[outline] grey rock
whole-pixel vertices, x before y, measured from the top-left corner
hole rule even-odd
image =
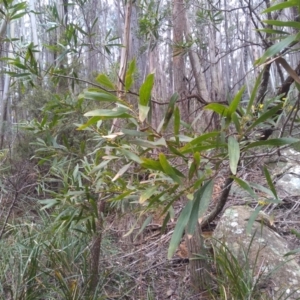
[[[247,233],[247,226],[249,219],[254,212],[251,208],[244,206],[233,206],[226,209],[218,224],[213,236],[214,240],[218,240],[225,244],[230,251],[239,261],[242,265],[247,260],[252,271],[253,277],[266,278],[267,286],[261,287],[269,291],[277,299],[300,299],[300,269],[299,265],[293,256],[283,256],[290,251],[285,240],[278,234],[272,224],[268,215],[262,212],[259,213],[251,228],[251,232]]]

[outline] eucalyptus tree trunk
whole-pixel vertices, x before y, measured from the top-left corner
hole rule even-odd
[[[38,49],[39,43],[37,26],[36,21],[36,16],[34,12],[35,10],[35,0],[30,0],[29,3],[30,12],[29,15],[30,15],[31,27],[32,37],[34,45],[37,46],[37,51]],[[38,51],[34,53],[34,57],[37,63],[38,63],[39,59],[39,53]]]
[[[203,72],[199,58],[196,51],[192,49],[188,52],[188,53],[194,78],[195,78],[195,82],[197,90],[197,92],[204,100],[209,101],[209,96],[208,92],[205,78],[203,74]],[[190,27],[190,22],[188,16],[186,16],[185,21],[186,21],[185,26],[185,39],[190,42],[190,37],[192,33]]]
[[[211,268],[211,259],[209,249],[205,247],[205,242],[202,234],[201,225],[197,224],[195,231],[192,237],[188,237],[186,234],[186,242],[188,250],[189,258],[189,263],[191,283],[195,291],[200,292],[211,288],[212,282],[212,277],[210,276]]]
[[[138,18],[139,12],[139,8],[136,2],[135,1],[132,5],[131,17],[130,22],[130,40],[128,58],[129,60],[136,59],[136,64],[138,73],[135,79],[134,85],[134,89],[138,91],[138,90],[142,83],[144,78],[144,72],[147,68],[146,64],[147,60],[146,53],[141,53],[141,40],[138,35],[138,30],[139,22]]]
[[[124,93],[123,92],[124,88],[125,78],[128,60],[129,55],[130,39],[130,25],[131,21],[132,5],[132,0],[128,0],[125,9],[125,22],[122,41],[123,47],[121,51],[121,55],[120,66],[118,76],[118,84],[117,88],[118,92],[118,97],[122,98],[124,97]]]
[[[11,78],[9,74],[5,74],[4,87],[3,85],[2,99],[0,107],[0,149],[2,149],[5,145],[5,133],[8,127],[9,119],[9,100],[10,92],[9,94],[10,84]],[[13,22],[9,24],[9,26],[10,38],[14,38],[14,24]],[[8,52],[8,56],[9,58],[13,58],[13,51],[11,42],[9,48]]]
[[[182,118],[185,122],[189,122],[190,108],[186,93],[185,74],[184,72],[185,68],[185,63],[183,54],[180,46],[183,42],[185,28],[187,30],[187,23],[185,19],[186,12],[185,11],[184,0],[173,0],[173,42],[174,46],[173,53],[173,73],[174,91],[178,92],[180,96],[179,106]],[[207,260],[203,259],[199,259],[199,255],[205,256],[204,249],[204,242],[201,233],[201,228],[199,224],[197,227],[192,237],[186,237],[186,241],[188,249],[190,261],[189,265],[191,281],[194,288],[198,291],[205,289],[208,285],[207,278]],[[195,58],[191,53],[191,57],[194,64],[194,71],[197,77],[197,70],[199,73],[199,64],[197,67],[196,64]],[[198,90],[203,90],[200,85]]]
[[[188,100],[186,96],[186,82],[185,65],[184,56],[182,48],[184,34],[185,14],[185,8],[183,0],[173,0],[173,12],[172,16],[173,24],[173,78],[174,92],[177,92],[179,94],[180,98],[179,106],[182,120],[186,122],[189,122],[190,109]]]
[[[125,79],[126,73],[129,54],[130,40],[130,25],[131,21],[132,5],[132,0],[128,0],[125,9],[125,21],[122,41],[123,47],[121,51],[120,67],[119,70],[118,75],[117,92],[117,96],[122,99],[124,99],[125,95],[124,90]],[[113,119],[113,123],[112,125],[111,132],[113,132],[118,127],[119,119]]]
[[[206,79],[204,75],[202,66],[201,65],[200,59],[197,52],[198,49],[190,49],[188,53],[189,59],[191,66],[193,76],[195,81],[196,91],[196,96],[202,99],[207,102],[211,101],[209,95],[207,88],[207,84]],[[198,122],[194,123],[194,128],[205,128],[209,122],[211,112],[206,110],[198,111],[196,107],[199,107],[199,103],[194,100],[192,103],[192,99],[187,100],[193,104],[191,111],[196,113],[191,114],[191,117],[196,118],[201,113],[201,117]],[[192,32],[190,26],[190,19],[188,15],[188,11],[186,11],[185,26],[185,37],[186,41],[190,42],[191,40]]]

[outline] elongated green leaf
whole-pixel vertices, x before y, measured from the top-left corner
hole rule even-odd
[[[291,251],[287,252],[289,253],[284,254],[283,258],[284,257],[288,257],[286,256],[294,255],[300,253],[300,248],[296,248],[298,249],[295,249]]]
[[[25,77],[30,77],[28,76],[33,74],[29,73],[20,73],[12,72],[4,71],[4,72],[12,77],[16,78]]]
[[[259,146],[263,146],[267,145],[272,146],[278,146],[289,145],[294,143],[299,142],[299,139],[291,138],[278,138],[276,139],[272,139],[263,141],[259,141],[251,143],[244,148],[244,150],[248,150],[247,149]]]
[[[278,199],[273,199],[272,201],[272,199],[274,196],[273,192],[269,189],[259,184],[252,182],[250,184],[253,188],[262,192],[263,193],[264,193],[270,197],[268,200],[270,202],[275,203],[279,203],[282,201]]]
[[[286,48],[293,42],[297,39],[298,34],[294,34],[287,37],[281,41],[275,44],[266,50],[262,57],[255,62],[255,65],[260,65],[264,63],[268,58],[273,56],[277,54],[281,51]]]
[[[263,22],[270,25],[280,26],[287,27],[291,27],[295,28],[300,29],[300,22],[292,21],[287,21],[271,20],[264,20]]]
[[[128,91],[131,87],[134,81],[134,74],[136,70],[136,62],[134,58],[129,64],[126,74],[125,79],[125,90]]]
[[[211,149],[216,149],[227,148],[228,145],[226,144],[222,144],[217,141],[218,142],[213,142],[210,144],[205,145],[201,146],[195,146],[192,148],[185,150],[183,150],[179,151],[183,154],[186,154],[192,152],[199,152]]]
[[[298,0],[288,0],[290,1],[285,1],[283,2],[270,7],[263,11],[262,13],[266,13],[278,10],[280,10],[291,7],[298,5],[299,5],[299,4]]]
[[[178,135],[179,141],[183,143],[184,143],[190,142],[194,139],[190,137],[185,135]]]
[[[166,129],[173,114],[175,106],[175,104],[179,97],[178,93],[174,93],[171,98],[168,106],[167,111],[164,117],[164,121],[162,127],[163,132]]]
[[[272,181],[271,177],[267,168],[266,167],[265,165],[264,168],[264,173],[268,184],[270,189],[272,192],[275,198],[278,199],[278,198],[277,194],[276,189]]]
[[[86,128],[91,126],[95,124],[102,119],[100,118],[102,117],[93,117],[89,119],[88,122],[87,122],[84,124],[80,125],[77,129],[78,130],[82,130],[86,129]]]
[[[151,95],[152,90],[154,82],[154,74],[152,73],[150,74],[149,74],[144,82],[141,86],[139,92],[139,104],[142,106],[148,106]]]
[[[212,198],[213,189],[214,183],[214,179],[207,181],[199,191],[199,195],[196,195],[202,198],[199,206],[198,217],[198,219],[199,225],[202,221],[204,216],[208,209],[210,202]]]
[[[255,82],[255,84],[252,91],[249,102],[248,103],[246,113],[248,116],[251,112],[252,107],[257,94],[258,89],[261,83],[262,77],[263,73],[264,75],[264,70],[262,70]]]
[[[99,101],[110,102],[119,102],[119,99],[114,95],[113,94],[102,91],[85,91],[84,93],[84,97],[87,99]]]
[[[20,69],[24,70],[28,70],[28,67],[23,64],[22,64],[18,62],[15,62],[11,63],[11,64]]]
[[[171,259],[177,248],[181,240],[186,226],[189,220],[191,212],[193,205],[193,201],[188,201],[188,202],[182,211],[178,219],[172,236],[169,247],[168,252],[168,259]]]
[[[245,86],[243,86],[240,90],[235,96],[234,98],[230,104],[228,109],[228,113],[231,115],[236,112],[237,107],[238,107],[243,95],[245,90]]]
[[[143,194],[140,195],[139,202],[141,204],[142,204],[146,201],[156,192],[158,187],[157,186],[154,186],[150,187],[141,193]]]
[[[167,142],[168,147],[170,151],[174,154],[179,156],[186,160],[186,157],[179,151],[174,147],[172,145],[170,142]]]
[[[148,106],[144,106],[139,104],[138,106],[139,108],[139,119],[141,122],[145,122],[144,121],[147,117],[150,110],[150,107]]]
[[[197,153],[194,153],[194,161],[197,168],[201,165],[200,164],[201,156],[199,152],[195,152]]]
[[[42,204],[44,204],[44,207],[43,205],[42,210],[48,209],[53,207],[60,203],[59,200],[53,199],[46,199],[44,200],[40,200],[38,201]]]
[[[105,160],[103,161],[98,165],[92,169],[91,174],[92,174],[102,169],[107,166],[107,165],[111,160],[110,158],[109,160]]]
[[[130,162],[130,163],[123,166],[117,173],[112,180],[113,183],[115,181],[122,176],[129,168],[131,166],[132,162]]]
[[[185,152],[194,148],[199,145],[203,145],[203,142],[211,138],[213,138],[217,137],[220,133],[221,132],[209,132],[211,133],[207,133],[195,138],[190,141],[190,137],[188,137],[188,144],[187,144],[179,150],[182,151],[184,151]],[[180,141],[182,141],[181,138]]]
[[[281,103],[276,106],[268,110],[263,114],[255,121],[248,127],[246,132],[248,132],[252,129],[256,127],[258,125],[269,119],[275,115],[281,108],[282,110],[283,103]]]
[[[87,112],[83,115],[88,117],[90,116],[92,117],[97,116],[102,118],[100,119],[118,118],[130,118],[133,116],[129,114],[127,109],[119,107],[115,110],[105,109],[99,109]]]
[[[216,111],[215,112],[222,116],[227,116],[228,114],[228,107],[224,105],[217,103],[212,103],[207,105],[206,104],[205,109]]]
[[[138,137],[145,137],[149,136],[149,133],[148,133],[144,131],[133,130],[125,129],[120,130],[126,135]]]
[[[100,74],[96,77],[96,81],[100,84],[110,89],[114,90],[115,88],[114,84],[112,83],[108,77],[104,74]]]
[[[176,174],[173,167],[170,165],[167,159],[163,153],[160,153],[159,156],[159,161],[165,173],[169,176],[176,182],[179,184],[181,183],[181,181],[179,177]]]
[[[141,162],[142,164],[142,159],[134,153],[131,151],[124,149],[119,149],[119,151],[129,159],[136,162],[140,164]]]
[[[235,177],[234,176],[234,181],[236,182],[246,191],[255,199],[257,199],[257,195],[246,181],[243,181],[242,179]]]
[[[195,162],[193,161],[190,166],[189,169],[188,175],[188,179],[191,180],[195,173],[196,173],[197,169]]]
[[[146,158],[142,158],[142,167],[147,168],[145,169],[150,169],[160,171],[164,172],[162,171],[164,171],[159,161],[157,161],[150,159]]]
[[[147,217],[147,218],[142,225],[140,229],[134,238],[134,240],[142,233],[147,226],[148,225],[150,224],[152,220],[152,216],[151,216]]]
[[[233,175],[236,175],[238,165],[240,157],[240,149],[239,144],[233,136],[230,136],[228,139],[228,145],[229,161],[230,169]]]
[[[262,208],[262,206],[258,206],[252,214],[251,214],[247,224],[246,231],[247,234],[250,234],[251,233],[251,229],[253,225],[253,224],[257,218],[258,215]]]
[[[129,195],[134,192],[130,190],[131,191],[127,191],[113,198],[109,199],[109,202],[119,201],[124,199]]]
[[[235,125],[236,129],[239,134],[241,134],[241,128],[239,118],[236,112],[232,114],[231,117],[232,120]]]
[[[186,228],[186,233],[189,239],[190,238],[192,237],[194,233],[198,222],[199,212],[199,208],[202,197],[202,193],[200,192],[203,187],[202,186],[199,190],[194,193],[193,201],[193,205],[188,222]]]
[[[160,138],[159,140],[153,142],[148,140],[142,140],[138,139],[130,140],[130,143],[143,147],[150,148],[160,148],[158,147],[163,146],[167,147],[167,146],[166,142],[164,138]]]

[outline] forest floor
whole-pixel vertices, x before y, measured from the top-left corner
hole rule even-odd
[[[169,222],[166,233],[161,233],[162,218],[155,218],[134,241],[133,234],[123,238],[134,223],[134,219],[129,214],[122,217],[111,219],[106,234],[107,244],[104,249],[101,263],[107,274],[104,286],[108,299],[155,299],[159,300],[168,299],[173,300],[214,299],[205,292],[196,293],[190,283],[188,252],[183,239],[174,256],[171,260],[167,260],[167,251],[174,228],[175,222]],[[278,233],[287,241],[290,249],[300,248],[300,238],[296,236],[300,231],[300,196],[298,197],[283,197],[280,204],[269,204],[264,206],[263,210],[272,216]],[[237,186],[233,186],[226,207],[234,205],[247,205],[255,208],[258,203],[242,192]],[[251,180],[261,184],[265,181],[260,167],[251,169],[251,174],[244,173],[244,177],[251,176]],[[222,189],[222,180],[216,184],[212,201],[212,205]],[[179,213],[183,206],[184,202],[178,201],[175,210]],[[217,225],[218,219],[211,226],[211,231]]]

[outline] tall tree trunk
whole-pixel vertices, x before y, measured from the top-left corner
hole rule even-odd
[[[173,78],[174,92],[178,93],[180,97],[179,107],[181,113],[181,117],[185,122],[189,122],[189,113],[190,113],[188,100],[186,98],[186,84],[185,65],[183,53],[181,46],[183,43],[184,30],[185,18],[185,8],[183,0],[173,0],[173,17],[172,15],[173,23]]]
[[[125,23],[122,41],[123,47],[121,51],[120,69],[119,70],[118,76],[117,93],[118,97],[122,99],[125,97],[124,90],[124,86],[127,67],[129,53],[130,41],[130,25],[131,21],[132,5],[132,0],[128,0],[125,9]],[[117,126],[119,121],[119,119],[114,119],[112,125],[111,132],[113,132]]]
[[[8,118],[9,113],[8,108],[9,110],[9,94],[10,82],[11,78],[9,74],[5,74],[4,86],[3,88],[2,97],[2,101],[0,107],[0,148],[1,150],[4,146],[5,136],[5,131],[6,131],[8,127],[9,117]],[[14,23],[10,23],[9,26],[9,35],[12,40],[14,37],[14,30],[15,28]],[[8,51],[8,56],[9,58],[13,58],[13,52],[12,45],[11,42]]]
[[[205,247],[204,243],[204,239],[202,235],[201,225],[197,224],[195,231],[192,237],[188,237],[186,234],[186,242],[188,250],[189,258],[189,262],[191,283],[195,291],[199,292],[211,288],[212,279],[210,276],[211,265],[209,257],[209,250]]]

